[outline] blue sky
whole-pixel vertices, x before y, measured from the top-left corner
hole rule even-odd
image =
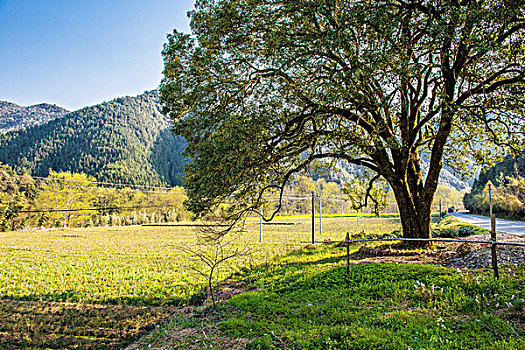
[[[160,82],[162,69],[161,49],[167,34],[175,28],[181,31],[189,32],[189,21],[185,13],[193,8],[194,0],[0,0],[0,100],[6,100],[22,105],[30,105],[43,102],[53,103],[72,110],[110,100],[118,96],[135,95],[156,88]]]

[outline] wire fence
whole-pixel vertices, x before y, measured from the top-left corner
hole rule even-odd
[[[471,240],[459,239],[437,238],[428,239],[422,238],[379,238],[359,239],[351,240],[348,233],[346,235],[346,239],[341,241],[316,241],[314,234],[311,241],[304,241],[300,243],[316,244],[321,243],[325,244],[330,243],[330,244],[335,243],[347,245],[346,246],[347,273],[349,273],[350,257],[349,248],[351,244],[371,242],[389,242],[393,241],[408,242],[425,242],[432,243],[436,242],[459,243],[486,244],[491,246],[491,263],[495,278],[499,278],[498,262],[497,255],[497,246],[500,245],[510,246],[525,247],[525,243],[521,242],[503,242],[497,240],[496,227],[496,219],[495,215],[491,215],[491,240]]]
[[[266,210],[271,211],[279,207],[286,213],[294,210],[311,216],[311,240],[303,243],[328,243],[324,241],[316,241],[316,221],[318,221],[318,234],[323,235],[323,219],[334,215],[334,203],[338,203],[340,210],[336,215],[354,214],[359,225],[359,210],[355,209],[350,200],[336,195],[322,196],[312,192],[311,196],[292,194],[286,194],[282,196],[272,196],[264,198]],[[491,240],[473,240],[436,238],[432,239],[414,238],[371,238],[350,240],[348,234],[345,240],[328,242],[348,245],[359,243],[389,241],[414,242],[426,242],[430,243],[437,242],[486,244],[491,246],[492,254],[492,263],[495,275],[498,276],[497,265],[497,252],[496,247],[500,245],[525,247],[525,243],[517,242],[504,242],[496,240],[496,218],[492,216]],[[75,190],[84,189],[108,189],[100,186],[112,186],[116,190],[159,194],[185,194],[184,189],[155,186],[147,186],[128,184],[48,177],[33,177],[33,179],[54,183],[61,183],[65,186],[72,186]],[[116,205],[76,207],[72,205],[68,208],[56,207],[17,210],[18,213],[25,214],[92,212],[104,213],[153,209],[167,212],[171,209],[180,206],[165,202],[161,204]],[[382,210],[382,214],[390,217],[399,215],[397,203],[388,201]],[[263,242],[263,229],[264,221],[262,205],[258,213],[259,219],[259,241]],[[360,212],[371,213],[371,208],[365,208]],[[443,203],[439,202],[439,212],[441,213]],[[130,220],[133,225],[138,220]],[[23,174],[17,177],[24,178]],[[147,219],[145,224],[150,224]],[[120,226],[121,220],[117,220]],[[290,203],[295,203],[293,207]]]

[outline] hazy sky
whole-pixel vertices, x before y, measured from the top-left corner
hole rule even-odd
[[[188,32],[190,23],[185,13],[193,8],[194,0],[0,0],[0,100],[6,100],[22,105],[30,105],[43,102],[53,103],[73,110],[125,95],[135,95],[157,87],[161,79],[162,65],[161,50],[167,34],[175,28]]]

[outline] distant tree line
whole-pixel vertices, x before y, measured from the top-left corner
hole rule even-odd
[[[0,231],[6,231],[36,228],[69,227],[117,226],[172,222],[192,219],[193,214],[185,208],[184,202],[187,198],[184,188],[174,187],[168,190],[160,188],[139,189],[131,187],[111,187],[97,182],[94,177],[81,173],[50,171],[47,179],[34,178],[27,174],[22,175],[16,174],[8,165],[0,165]],[[314,197],[315,213],[319,213],[319,200],[324,214],[372,213],[376,215],[387,212],[398,213],[397,205],[392,201],[393,193],[382,183],[373,183],[371,191],[373,200],[364,201],[366,190],[370,184],[357,178],[342,185],[319,178],[315,180],[306,176],[297,176],[286,189],[278,215],[293,215],[310,214],[312,210],[312,194]],[[452,187],[439,185],[434,207],[437,212],[438,200],[443,200],[445,205],[455,205],[463,195]],[[263,215],[268,216],[279,208],[278,192],[267,197],[262,205]],[[228,202],[218,207],[215,214],[220,218],[228,209]]]
[[[169,190],[139,190],[131,188],[111,188],[93,183],[95,179],[85,174],[50,171],[49,179],[34,179],[27,174],[20,176],[14,173],[11,168],[5,165],[0,165],[0,231],[36,228],[67,227],[117,226],[153,223],[172,222],[190,218],[192,214],[184,209],[183,204],[186,197],[183,187],[175,187]]]
[[[302,175],[296,177],[286,188],[281,203],[281,207],[277,215],[293,215],[310,214],[312,210],[312,193],[315,199],[315,213],[319,213],[319,200],[321,204],[323,214],[346,214],[359,212],[372,214],[378,216],[382,213],[399,213],[392,190],[383,182],[373,182],[371,189],[371,197],[365,202],[365,196],[369,183],[358,176],[350,176],[348,181],[342,183],[327,181],[322,176],[314,180],[310,177]],[[448,207],[462,207],[462,198],[466,192],[457,190],[451,186],[439,184],[432,207],[433,212],[438,212],[440,208],[445,211]],[[269,216],[279,207],[279,195],[276,191],[275,195],[269,195],[262,206],[264,215]]]

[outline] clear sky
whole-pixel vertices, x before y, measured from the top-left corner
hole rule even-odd
[[[167,34],[175,28],[181,31],[189,32],[189,21],[185,13],[193,8],[194,0],[0,0],[0,99],[26,106],[43,102],[53,103],[72,110],[110,100],[118,96],[135,95],[156,88],[160,81],[163,67],[161,53]]]

